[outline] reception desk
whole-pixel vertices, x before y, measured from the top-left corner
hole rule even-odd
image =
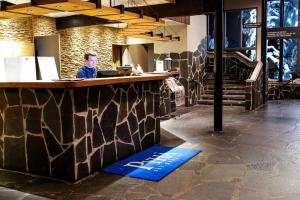
[[[162,81],[169,75],[159,74],[157,75],[146,75],[138,77],[122,77],[84,80],[80,81],[26,82],[0,82],[0,167],[6,169],[51,177],[74,182],[90,175],[104,167],[153,145],[160,141],[160,124],[159,120],[160,88]]]

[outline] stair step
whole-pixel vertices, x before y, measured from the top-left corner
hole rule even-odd
[[[223,90],[223,95],[244,95],[246,94],[245,90]],[[214,94],[214,90],[207,90],[203,93],[208,94],[212,94],[210,95]]]
[[[223,89],[226,90],[244,90],[245,88],[245,86],[244,85],[230,84],[223,84]],[[207,90],[212,90],[214,89],[214,85],[208,85],[206,86]]]
[[[245,95],[223,95],[223,100],[232,100],[245,101]],[[214,95],[204,94],[206,95],[202,95],[201,98],[204,100],[208,100],[206,99],[212,100],[214,99]]]
[[[238,80],[223,80],[223,84],[242,84],[244,83]],[[205,82],[208,84],[214,84],[214,79],[209,79]]]
[[[237,101],[227,100],[223,100],[223,105],[226,106],[245,106],[245,101]],[[214,100],[198,100],[198,102],[197,100],[198,104],[205,105],[214,105]]]
[[[232,80],[241,81],[239,80],[235,77],[223,77],[222,81],[223,79],[223,81],[228,80]],[[214,77],[206,77],[207,80],[214,80]]]
[[[225,74],[224,76],[223,74],[223,79],[231,79],[236,80],[237,78],[237,76],[235,75],[229,74]],[[214,79],[214,74],[212,73],[208,73],[207,76],[207,78],[212,79]]]

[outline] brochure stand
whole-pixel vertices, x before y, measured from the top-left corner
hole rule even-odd
[[[175,93],[176,97],[175,95],[175,100],[176,106],[180,106],[185,105],[185,90],[183,86],[179,86],[176,82],[176,79],[172,77],[171,77],[167,79],[166,78],[166,82],[171,91]]]

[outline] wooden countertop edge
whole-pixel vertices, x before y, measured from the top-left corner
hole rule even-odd
[[[157,74],[155,75],[164,74],[170,76],[175,76],[173,75],[177,76],[175,75],[180,75],[180,72],[178,71],[172,71],[168,72],[149,72],[149,74]]]
[[[88,87],[92,86],[109,85],[128,83],[140,82],[149,81],[161,80],[165,79],[169,77],[168,74],[160,74],[156,75],[150,74],[152,75],[136,76],[115,77],[109,78],[93,79],[89,79],[78,81],[64,81],[42,82],[38,82],[40,81],[34,82],[0,82],[0,88],[73,88]]]

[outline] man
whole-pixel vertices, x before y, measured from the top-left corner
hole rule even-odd
[[[96,54],[90,53],[86,53],[84,56],[85,61],[85,65],[80,68],[77,73],[77,78],[85,78],[87,79],[92,78],[96,78],[97,74],[97,70],[96,65],[97,61]]]

